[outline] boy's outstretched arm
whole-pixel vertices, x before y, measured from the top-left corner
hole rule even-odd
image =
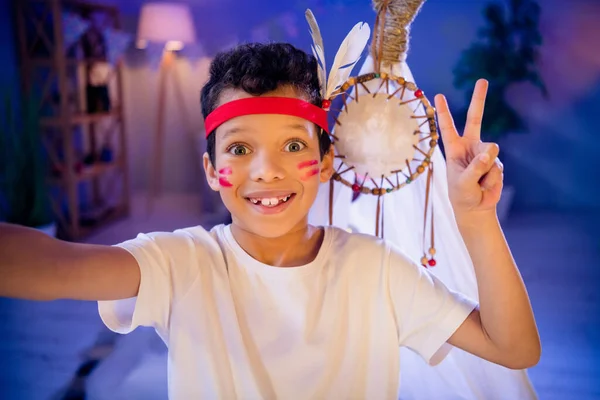
[[[435,98],[439,122],[446,153],[449,195],[455,214],[458,226],[474,265],[477,280],[480,308],[474,311],[449,340],[451,344],[483,358],[514,369],[522,369],[538,364],[541,352],[540,339],[528,295],[522,279],[503,234],[496,213],[496,207],[501,195],[503,184],[503,167],[498,159],[499,149],[495,143],[483,143],[480,139],[481,124],[488,82],[480,80],[476,85],[468,114],[464,133],[461,137],[456,130],[445,99],[441,94]]]
[[[134,257],[125,250],[118,247],[78,244],[61,241],[36,230],[15,225],[0,223],[0,296],[36,300],[75,299],[80,300],[114,300],[137,296],[140,280],[140,270]]]

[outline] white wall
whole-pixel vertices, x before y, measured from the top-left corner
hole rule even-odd
[[[199,96],[200,91],[208,76],[208,67],[210,60],[204,58],[199,60],[192,61],[184,59],[177,59],[174,65],[175,72],[179,75],[184,104],[180,105],[176,90],[176,79],[167,79],[167,86],[164,128],[165,146],[162,150],[163,160],[162,188],[168,192],[196,192],[200,189],[205,178],[201,166],[201,151],[198,147],[202,142],[203,127]],[[152,176],[152,166],[155,161],[154,141],[157,123],[159,70],[146,65],[138,67],[126,67],[124,73],[125,111],[132,190],[141,191],[146,189]],[[186,122],[186,114],[189,118],[189,128]]]

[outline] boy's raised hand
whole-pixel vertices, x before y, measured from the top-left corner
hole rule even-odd
[[[503,184],[503,164],[498,160],[499,148],[496,143],[485,143],[481,141],[481,127],[488,84],[486,80],[480,79],[476,84],[468,112],[465,130],[462,136],[457,131],[444,96],[438,94],[435,99],[440,130],[446,153],[447,173],[450,200],[457,215],[461,217],[484,211],[494,212],[500,198]]]

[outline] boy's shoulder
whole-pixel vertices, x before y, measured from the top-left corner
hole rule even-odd
[[[117,246],[127,248],[156,248],[164,252],[185,252],[188,250],[211,249],[217,251],[219,250],[218,239],[219,234],[223,229],[223,225],[219,225],[208,230],[200,225],[177,229],[172,231],[154,231],[146,233],[139,233],[136,237],[116,245]]]

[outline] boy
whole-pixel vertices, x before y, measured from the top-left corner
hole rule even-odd
[[[4,225],[0,231],[0,295],[41,300],[68,298],[99,301],[100,315],[109,329],[126,334],[141,325],[154,327],[169,348],[169,395],[175,399],[216,398],[298,398],[396,398],[398,390],[398,346],[410,347],[433,365],[441,360],[452,345],[510,368],[527,368],[537,363],[540,355],[539,337],[526,291],[494,214],[503,181],[497,145],[481,143],[478,136],[487,83],[477,83],[464,137],[456,133],[444,98],[435,98],[448,159],[449,192],[461,231],[477,270],[481,307],[451,291],[388,243],[369,236],[348,233],[337,228],[308,226],[307,215],[319,188],[332,175],[333,153],[326,130],[326,115],[321,106],[315,58],[287,44],[244,45],[216,57],[210,71],[210,79],[202,91],[202,110],[205,118],[208,142],[204,162],[208,184],[218,192],[232,216],[232,225],[218,226],[208,232],[199,227],[145,235],[113,247],[64,243],[24,228]]]

